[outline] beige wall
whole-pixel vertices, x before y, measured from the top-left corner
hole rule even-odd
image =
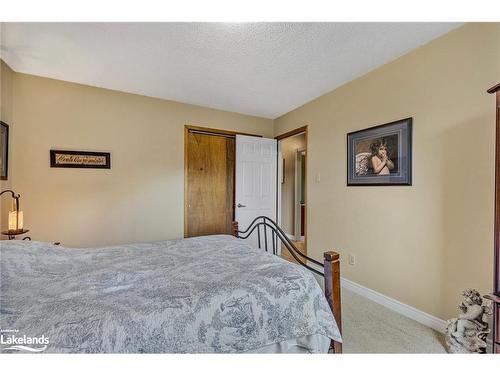
[[[13,78],[14,72],[0,59],[0,119],[4,122],[9,125],[9,138],[11,138],[15,132],[12,121],[13,115]],[[4,222],[8,216],[8,212],[11,208],[11,200],[6,193],[0,200],[0,227],[3,231],[7,226]],[[0,180],[0,191],[11,189],[11,165],[9,165],[8,180]],[[9,150],[9,155],[8,159],[12,160],[12,147]]]
[[[10,125],[12,123],[13,111],[13,107],[12,103],[13,99],[12,93],[13,87],[13,75],[14,73],[7,64],[0,60],[0,88],[1,86],[0,95],[0,116],[1,120]]]
[[[335,249],[342,253],[343,276],[441,318],[456,316],[460,291],[466,287],[473,287],[488,293],[492,284],[493,208],[494,190],[494,97],[485,93],[486,89],[500,81],[500,24],[468,24],[275,120],[275,135],[308,124],[308,253],[319,259],[324,250]],[[413,187],[346,187],[346,133],[410,116],[414,118],[413,139]],[[356,254],[356,266],[349,266],[346,260],[349,253]],[[317,174],[321,176],[321,183],[314,182]]]
[[[296,154],[298,149],[302,149],[306,147],[304,134],[300,134],[292,137],[286,138],[281,142],[282,157],[285,159],[284,182],[281,186],[282,191],[281,202],[281,226],[287,234],[300,235],[300,233],[295,234],[295,228],[294,224],[295,216],[295,174]]]
[[[23,197],[21,203],[24,209],[25,225],[34,239],[48,242],[59,241],[68,246],[88,246],[178,238],[183,236],[184,152],[184,125],[189,124],[254,133],[271,136],[273,124],[270,120],[81,85],[22,74],[14,73],[14,120],[16,132],[12,142],[12,184]],[[108,170],[49,168],[49,149],[65,149],[110,151],[112,168]]]

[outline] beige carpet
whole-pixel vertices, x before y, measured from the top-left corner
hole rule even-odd
[[[357,294],[342,288],[342,318],[344,343],[343,348],[343,353],[446,353],[444,335],[413,320],[405,317],[381,305],[371,301]],[[294,259],[288,254],[287,250],[283,248],[282,253],[283,258],[296,263]],[[300,250],[304,251],[304,245],[296,243]],[[318,278],[318,282],[322,285],[324,279]]]
[[[392,311],[359,295],[345,289],[342,290],[343,330],[344,343],[343,348],[344,353],[446,353],[443,335],[421,324]]]

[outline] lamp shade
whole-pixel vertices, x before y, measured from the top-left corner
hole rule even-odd
[[[16,232],[23,231],[23,213],[20,209],[19,201],[20,195],[15,193],[11,190],[5,190],[1,192],[0,191],[0,195],[7,193],[12,196],[12,208],[9,213],[8,220],[8,232]]]
[[[21,211],[10,211],[9,214],[8,226],[8,230],[11,231],[22,230],[23,228],[23,212]]]

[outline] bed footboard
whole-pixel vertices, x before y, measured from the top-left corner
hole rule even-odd
[[[313,272],[324,277],[324,287],[325,295],[334,317],[340,332],[342,332],[341,313],[340,265],[340,257],[338,253],[333,251],[324,252],[323,264],[307,256],[297,249],[293,243],[273,220],[263,216],[259,216],[253,221],[246,230],[240,232],[237,221],[232,222],[232,235],[238,238],[246,239],[256,230],[259,240],[259,249],[261,246],[261,229],[264,229],[264,235],[267,239],[267,230],[271,230],[273,237],[273,254],[277,254],[278,238],[298,263]],[[332,340],[330,350],[337,354],[342,352],[342,343]],[[264,243],[266,252],[268,250],[267,240]],[[318,267],[323,267],[323,272],[317,269]]]

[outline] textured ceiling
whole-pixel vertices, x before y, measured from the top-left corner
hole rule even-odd
[[[15,71],[209,107],[270,118],[275,118],[439,36],[460,25],[455,23],[2,23],[2,57]]]

